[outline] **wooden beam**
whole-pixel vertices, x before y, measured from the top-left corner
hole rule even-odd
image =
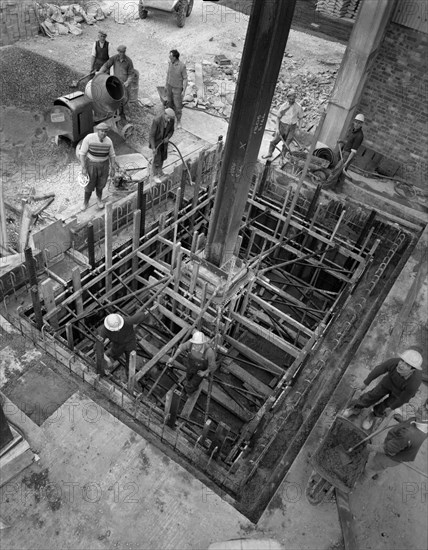
[[[259,305],[268,312],[277,317],[282,321],[289,324],[295,328],[299,331],[302,332],[310,337],[314,332],[297,321],[274,306],[266,302],[258,296],[254,294],[252,294],[249,300]]]
[[[232,357],[225,357],[222,362],[222,368],[223,368],[232,374],[237,378],[249,385],[259,393],[265,396],[272,394],[272,389],[257,378],[249,373],[242,367],[239,364],[235,363]]]
[[[74,293],[81,290],[81,278],[79,266],[75,266],[72,270],[72,284]],[[75,303],[76,311],[77,315],[83,314],[83,299],[80,293],[76,298]]]
[[[196,404],[202,390],[202,386],[198,386],[200,387],[193,393],[189,396],[188,397],[182,411],[180,416],[184,418],[189,418]]]
[[[242,343],[229,336],[224,335],[224,339],[243,355],[256,364],[254,366],[271,373],[271,374],[283,376],[284,370],[279,366]]]
[[[294,346],[288,343],[268,330],[258,326],[257,324],[242,316],[236,313],[232,312],[231,316],[234,320],[243,325],[249,330],[253,333],[264,338],[266,340],[294,357],[298,357],[301,351]]]
[[[112,277],[109,271],[112,266],[112,258],[113,236],[112,226],[113,218],[113,206],[112,202],[108,202],[105,207],[105,267],[106,271],[105,288],[107,292],[111,290],[112,284]]]
[[[41,283],[41,290],[44,302],[45,307],[48,312],[54,311],[56,307],[54,294],[53,287],[53,282],[51,279],[47,279]],[[58,315],[53,315],[50,320],[50,325],[55,329],[59,328]]]
[[[310,313],[325,315],[323,310],[318,310],[313,308],[309,308],[301,301],[266,281],[259,277],[256,282],[274,294],[277,295],[290,303],[290,308],[293,305],[298,306]]]
[[[156,260],[147,255],[142,252],[137,252],[137,256],[142,260],[148,264],[162,272],[166,275],[170,275],[170,269],[167,265]]]

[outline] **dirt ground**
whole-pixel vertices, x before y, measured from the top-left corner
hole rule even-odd
[[[22,200],[34,190],[37,195],[55,192],[55,201],[40,215],[39,226],[54,221],[60,215],[81,202],[81,188],[75,184],[80,168],[72,147],[61,139],[59,145],[42,130],[43,114],[53,103],[55,99],[75,90],[69,86],[73,80],[88,73],[90,65],[90,50],[100,28],[105,30],[113,51],[123,42],[127,47],[127,52],[140,74],[139,85],[139,98],[146,106],[137,105],[133,110],[132,121],[136,128],[136,134],[129,144],[136,151],[148,156],[148,133],[153,116],[162,108],[156,87],[165,83],[169,50],[176,48],[189,69],[189,82],[195,82],[194,69],[196,62],[203,65],[206,90],[212,104],[219,105],[221,100],[226,104],[225,113],[231,113],[227,102],[232,102],[249,16],[211,5],[200,0],[195,0],[193,12],[182,29],[178,28],[172,15],[158,12],[151,12],[146,20],[137,19],[136,2],[101,2],[102,7],[113,11],[106,19],[93,26],[83,25],[83,33],[79,37],[70,34],[52,39],[40,35],[4,48],[2,54],[2,96],[0,106],[3,123],[0,133],[0,150],[2,157],[2,176],[5,202],[19,208]],[[334,75],[339,65],[345,49],[344,45],[297,32],[291,31],[273,109],[283,100],[285,90],[292,86],[297,88],[307,115],[306,126],[311,126],[313,118],[318,116],[318,104],[326,98],[334,83]],[[214,56],[222,53],[232,61],[232,75],[221,74],[221,81],[216,76]],[[8,209],[7,216],[10,244],[15,245],[19,231],[16,214]],[[216,94],[215,85],[227,87],[228,96],[221,98]],[[222,109],[217,116],[225,117]],[[176,131],[179,137],[185,130]],[[211,89],[206,81],[214,84]],[[7,70],[14,65],[15,71]]]

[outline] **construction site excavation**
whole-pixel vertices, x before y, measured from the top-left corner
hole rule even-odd
[[[222,156],[222,140],[216,146],[202,153],[189,169],[195,181],[187,200],[184,191],[189,173],[177,168],[157,198],[144,193],[144,181],[128,205],[107,204],[104,227],[98,228],[97,236],[104,253],[96,260],[92,223],[74,235],[73,249],[63,258],[61,278],[44,265],[42,275],[37,275],[37,262],[28,248],[22,269],[29,277],[29,287],[4,297],[5,313],[28,290],[33,304],[18,308],[20,332],[35,340],[64,366],[125,410],[175,455],[185,460],[194,474],[208,480],[220,494],[228,494],[236,507],[253,520],[259,517],[290,466],[341,377],[351,354],[413,247],[419,233],[349,201],[345,205],[312,186],[303,186],[297,195],[296,182],[261,164],[247,203],[235,250],[226,263],[218,268],[206,260],[204,249]],[[96,333],[106,315],[115,312],[128,316],[144,310],[146,319],[137,326],[137,353],[131,353],[128,378],[123,357],[106,370],[104,342]],[[217,371],[189,397],[183,390],[185,358],[179,355],[171,366],[167,364],[179,344],[187,340],[195,329],[204,331],[216,351]],[[158,209],[157,221],[145,227],[146,212]],[[170,194],[175,194],[175,209],[163,209]],[[36,290],[41,282],[42,299]]]

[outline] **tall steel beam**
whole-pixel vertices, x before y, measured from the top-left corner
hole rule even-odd
[[[216,197],[210,220],[206,250],[206,259],[220,268],[233,254],[246,202],[253,176],[256,172],[257,159],[288,37],[295,6],[296,0],[254,0],[247,31],[237,86],[227,137]]]

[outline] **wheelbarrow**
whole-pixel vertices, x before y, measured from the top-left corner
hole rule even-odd
[[[336,489],[346,494],[350,493],[363,472],[369,455],[369,451],[365,444],[360,445],[344,459],[344,449],[351,449],[368,437],[366,432],[344,417],[336,417],[327,434],[311,458],[311,463],[314,469],[306,487],[306,494],[308,501],[315,506],[326,501]]]

